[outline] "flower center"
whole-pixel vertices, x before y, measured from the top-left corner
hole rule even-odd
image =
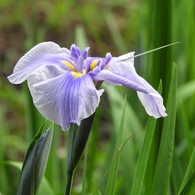
[[[77,72],[73,71],[71,73],[74,77],[74,79],[76,79],[83,76],[85,73],[86,75],[86,70],[84,69],[83,69],[81,74],[81,72]]]
[[[76,79],[82,76],[83,74],[79,72],[73,72],[72,70],[71,74],[75,77],[73,78]]]

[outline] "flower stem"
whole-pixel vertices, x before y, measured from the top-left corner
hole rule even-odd
[[[69,195],[70,193],[72,181],[73,174],[74,168],[73,169],[74,163],[74,147],[73,149],[75,134],[76,125],[75,124],[71,124],[69,135],[68,146],[67,156],[66,165],[66,169],[67,175],[65,189],[65,195]]]
[[[67,174],[66,184],[65,187],[65,191],[64,195],[69,195],[70,193],[72,182],[72,174]]]

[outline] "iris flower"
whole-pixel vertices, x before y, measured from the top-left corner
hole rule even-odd
[[[100,102],[100,97],[104,91],[104,89],[99,89],[99,87],[103,81],[108,85],[122,85],[136,90],[139,98],[147,113],[155,118],[163,117],[167,116],[163,103],[163,99],[155,89],[141,77],[136,72],[134,65],[134,51],[118,57],[114,57],[109,53],[107,53],[105,58],[93,57],[88,57],[88,52],[89,48],[85,48],[82,52],[75,44],[71,45],[70,50],[60,47],[59,45],[52,42],[44,42],[35,46],[29,51],[19,60],[14,68],[13,73],[8,78],[11,83],[15,84],[19,84],[27,80],[28,85],[35,105],[41,114],[46,118],[61,126],[63,130],[67,130],[72,122],[80,126],[81,121],[94,113]]]

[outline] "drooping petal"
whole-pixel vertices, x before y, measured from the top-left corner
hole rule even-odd
[[[124,77],[117,74],[110,72],[112,71],[107,70],[103,70],[101,71],[97,74],[93,75],[94,74],[90,74],[96,82],[97,81],[105,81],[106,84],[111,86],[116,85],[122,86],[121,85],[125,86],[129,88],[131,88],[137,91],[138,90],[145,93],[149,92],[146,90],[148,89],[146,89],[132,80],[130,80]]]
[[[143,82],[145,82],[145,84],[150,92],[147,94],[139,92],[137,92],[138,96],[148,115],[155,117],[153,118],[166,117],[167,115],[165,111],[167,111],[166,110],[163,104],[163,99],[157,91],[155,90],[143,79]]]
[[[163,100],[162,98],[156,90],[141,77],[136,73],[134,66],[133,56],[133,52],[128,54],[118,57],[120,58],[113,58],[110,63],[109,66],[108,70],[103,70],[98,74],[94,76],[94,79],[98,81],[104,81],[108,85],[123,85],[138,91],[138,96],[145,109],[148,114],[154,116],[155,118],[164,117],[168,115],[165,113],[165,108],[163,104]],[[125,60],[128,59],[130,60]]]
[[[53,121],[61,126],[63,130],[68,130],[70,123],[75,123],[79,125],[82,119],[86,118],[95,112],[96,108],[98,107],[103,90],[98,90],[96,89],[92,80],[90,76],[86,74],[76,77],[70,72],[66,72],[66,73],[57,77],[47,80],[41,82],[34,85],[33,80],[29,83],[34,103],[37,108],[42,115],[49,120]]]
[[[130,52],[132,53],[126,54],[117,58],[116,57],[112,58],[112,59],[107,70],[103,70],[98,74],[93,77],[94,80],[99,81],[106,81],[104,82],[108,85],[123,85],[129,88],[131,88],[137,91],[142,91],[140,92],[148,93],[148,91],[142,83],[138,78],[138,76],[133,65],[133,60],[123,61],[123,60],[133,56],[134,52]]]
[[[29,76],[27,80],[28,86],[30,91],[33,97],[34,91],[34,85],[38,83],[40,83],[59,76],[66,73],[67,71],[62,70],[60,66],[46,66],[44,67],[42,66]]]
[[[23,56],[18,62],[15,67],[13,71],[13,74],[8,77],[9,81],[15,84],[18,84],[23,82],[24,81],[32,74],[41,67],[50,66],[59,66],[61,70],[71,70],[71,68],[62,62],[66,61],[70,63],[72,63],[72,59],[70,55],[70,51],[66,48],[62,48],[58,45],[52,42],[45,42],[39,44],[34,47]]]

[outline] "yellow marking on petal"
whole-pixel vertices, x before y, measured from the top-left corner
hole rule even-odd
[[[107,65],[106,70],[108,70],[109,66],[110,65]]]
[[[73,65],[67,61],[62,60],[61,62],[67,66],[72,70],[75,71],[75,69]]]
[[[90,70],[92,71],[95,67],[98,61],[99,60],[93,60],[90,66]]]
[[[74,79],[76,79],[83,76],[85,74],[78,72],[71,72],[71,73],[74,77]]]

